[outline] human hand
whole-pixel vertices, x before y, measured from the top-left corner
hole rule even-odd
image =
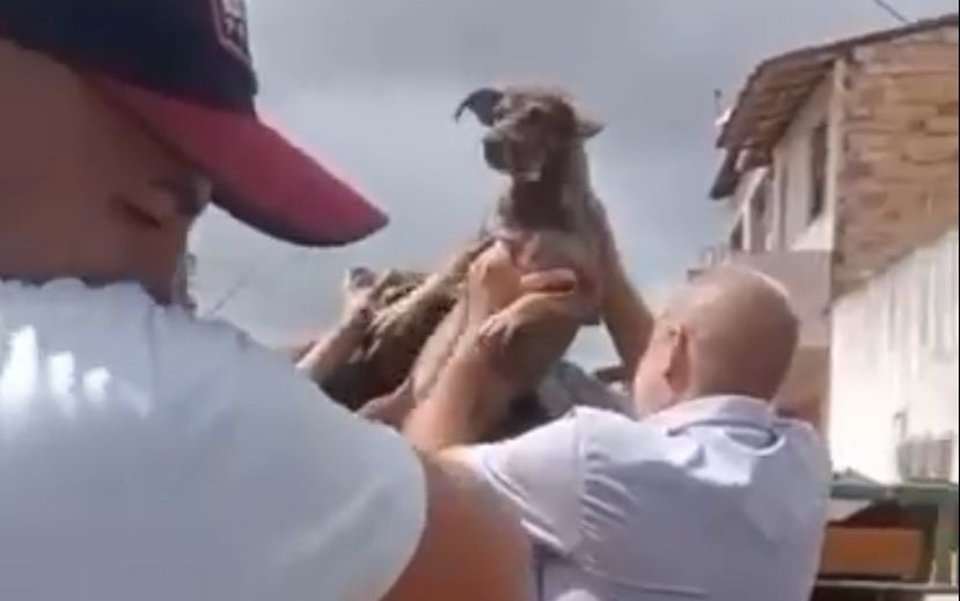
[[[589,311],[590,302],[580,285],[580,279],[574,270],[562,268],[522,273],[513,260],[515,250],[508,241],[497,241],[472,264],[468,278],[468,321],[470,333],[468,344],[476,346],[475,350],[492,351],[502,359],[508,359],[516,335],[531,329],[548,329],[559,321],[580,322]]]
[[[499,310],[485,318],[476,330],[466,337],[464,354],[480,366],[482,377],[477,377],[490,391],[489,402],[497,406],[486,409],[494,414],[502,414],[510,400],[535,388],[553,364],[561,358],[573,340],[589,304],[581,293],[575,274],[567,268],[526,274],[519,279],[519,294]]]
[[[475,311],[472,317],[468,314],[450,359],[439,373],[438,378],[421,403],[421,408],[434,404],[444,407],[443,411],[465,433],[463,440],[480,440],[481,433],[491,431],[507,416],[514,400],[536,388],[549,368],[563,356],[579,327],[576,279],[569,270],[560,270],[520,275],[504,247],[491,249],[473,268],[469,282]],[[429,415],[431,409],[422,409]]]
[[[542,356],[556,355],[555,340],[548,335],[554,330],[565,331],[579,324],[589,307],[580,290],[576,273],[567,269],[555,269],[527,274],[520,278],[520,294],[514,301],[486,319],[477,333],[477,343],[499,358],[505,366],[514,365],[518,362],[523,363],[522,349],[518,348],[517,339],[521,334],[542,338],[534,341]]]
[[[505,307],[520,295],[522,275],[513,258],[513,252],[508,241],[495,240],[487,246],[471,263],[467,272],[466,282],[466,298],[469,323],[478,324],[487,318]]]

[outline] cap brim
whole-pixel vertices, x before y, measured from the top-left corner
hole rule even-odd
[[[215,202],[232,215],[266,234],[296,244],[312,246],[337,246],[360,240],[383,228],[388,222],[388,217],[353,188],[260,121],[255,114],[245,114],[213,108],[173,98],[108,78],[95,77],[94,81],[109,98],[141,119],[156,136],[207,171],[215,181]]]

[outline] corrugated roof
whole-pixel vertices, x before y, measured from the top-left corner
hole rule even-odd
[[[960,15],[954,13],[940,17],[921,21],[897,28],[874,32],[825,44],[798,49],[769,59],[759,64],[749,77],[719,135],[717,146],[728,151],[728,158],[724,161],[711,192],[711,198],[718,199],[729,195],[736,185],[738,168],[746,169],[769,164],[773,148],[783,135],[797,112],[828,73],[836,61],[845,56],[855,48],[937,28],[959,25]]]

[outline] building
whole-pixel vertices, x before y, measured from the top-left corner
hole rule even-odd
[[[724,204],[730,217],[725,241],[704,253],[704,266],[730,261],[753,266],[783,281],[796,297],[803,322],[801,348],[794,371],[782,394],[786,407],[820,425],[828,437],[837,470],[849,468],[885,482],[922,478],[957,479],[958,308],[957,253],[958,189],[958,18],[956,14],[800,50],[766,60],[756,68],[721,125],[718,146],[725,152],[710,197]]]

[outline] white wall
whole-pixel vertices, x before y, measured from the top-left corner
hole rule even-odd
[[[834,244],[837,197],[837,175],[840,165],[842,139],[841,135],[843,90],[842,81],[844,70],[843,63],[838,63],[813,93],[798,113],[774,151],[775,189],[777,193],[777,202],[782,210],[780,227],[784,238],[784,247],[799,250],[831,250]],[[808,222],[812,192],[810,184],[811,158],[810,143],[813,130],[825,120],[828,126],[827,140],[828,150],[824,212],[820,218],[812,223]],[[786,171],[786,187],[781,181]],[[786,191],[785,198],[780,196],[781,189]]]
[[[897,419],[902,412],[907,434],[940,436],[958,429],[958,327],[960,311],[958,300],[958,233],[955,229],[933,245],[919,249],[861,288],[835,302],[832,315],[831,374],[831,397],[828,428],[833,456],[837,469],[853,468],[881,481],[892,482],[898,479],[895,451],[899,438]],[[952,481],[958,482],[956,437]]]

